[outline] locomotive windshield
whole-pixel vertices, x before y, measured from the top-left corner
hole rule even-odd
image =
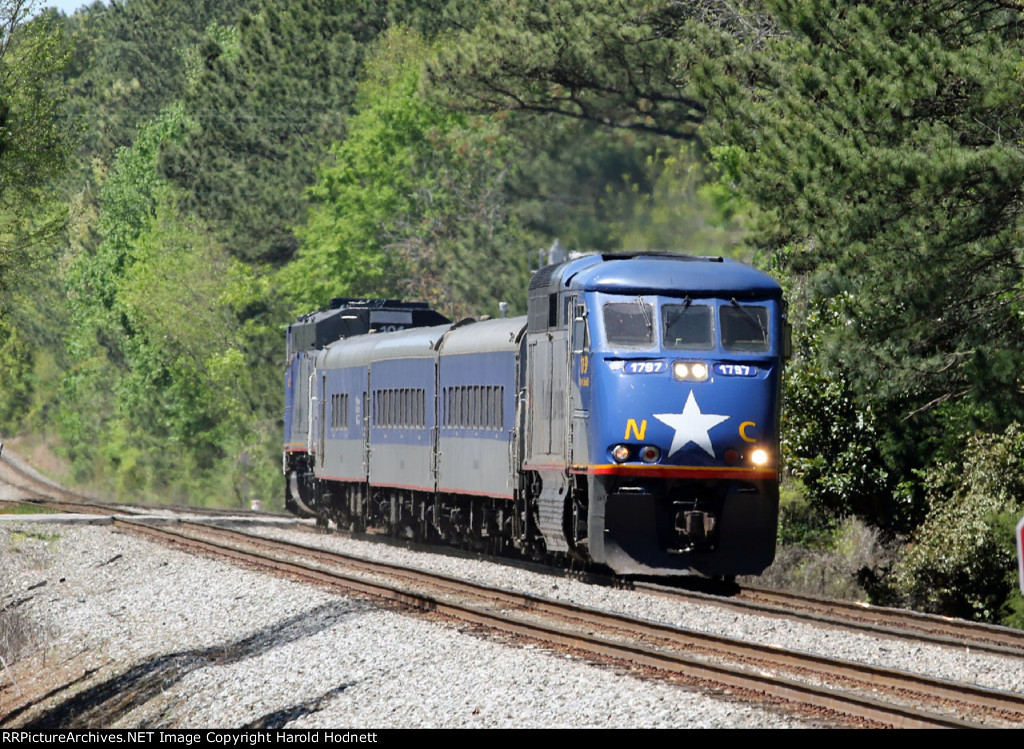
[[[764,352],[768,350],[768,327],[769,316],[768,309],[763,306],[741,306],[734,301],[729,305],[723,305],[720,309],[722,343],[725,349],[735,351]]]
[[[664,347],[670,349],[710,349],[714,347],[713,326],[713,307],[705,305],[692,305],[688,302],[680,305],[666,305],[662,307],[662,331]]]
[[[741,304],[734,299],[665,300],[654,304],[638,296],[630,301],[607,302],[601,307],[607,345],[648,349],[658,344],[666,350],[712,351],[718,348],[733,352],[762,353],[770,351],[770,330],[771,308],[764,304]]]
[[[640,298],[628,303],[609,303],[604,305],[603,312],[605,330],[608,343],[614,345],[639,346],[650,346],[654,340],[652,305],[644,302]]]

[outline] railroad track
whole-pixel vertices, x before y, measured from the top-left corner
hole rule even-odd
[[[564,571],[532,561],[487,557],[491,562],[550,576],[566,576],[592,584],[621,588],[654,594],[679,601],[681,605],[705,605],[729,609],[745,614],[803,621],[813,625],[879,637],[1024,659],[1024,631],[1016,629],[913,611],[819,597],[745,585],[726,592],[707,592],[705,585],[701,590],[692,590],[693,579],[687,579],[679,586],[614,577],[594,572]],[[442,553],[477,559],[480,554],[413,543],[384,536],[341,533],[361,541],[391,545],[431,553]]]
[[[1024,631],[1010,628],[906,610],[848,601],[835,600],[765,588],[743,586],[735,595],[725,596],[685,590],[652,583],[635,583],[633,589],[677,599],[683,603],[696,603],[728,608],[745,613],[806,621],[813,624],[871,635],[1011,657],[1024,658]]]
[[[0,500],[1,503],[26,505],[52,512],[109,515],[116,514],[145,516],[156,511],[186,513],[194,515],[229,515],[269,517],[275,514],[238,508],[233,509],[165,506],[155,507],[140,507],[119,503],[103,502],[94,497],[69,490],[35,472],[8,451],[0,454],[0,484],[5,484],[28,496],[20,499]]]
[[[1013,657],[1024,657],[1024,631],[911,611],[791,593],[785,591],[745,586],[733,595],[720,595],[651,583],[626,581],[590,573],[586,579],[597,584],[620,586],[677,599],[684,604],[701,604],[727,608],[748,614],[802,620],[817,625],[876,636]],[[4,481],[24,491],[40,493],[39,498],[20,500],[24,503],[60,512],[80,512],[94,514],[144,514],[140,510],[129,505],[102,503],[92,498],[66,490],[48,481],[39,478],[4,455],[0,460],[19,478],[5,477]],[[503,559],[494,561],[548,574],[552,569],[529,562],[518,563]],[[198,508],[166,508],[183,510],[195,514],[224,514],[223,510]],[[244,510],[233,510],[241,514],[251,514]],[[437,552],[436,547],[429,547],[430,552]],[[360,540],[372,540],[361,535]]]
[[[745,586],[739,596],[742,600],[765,607],[782,607],[788,612],[803,612],[808,619],[820,618],[825,621],[847,621],[863,630],[886,634],[890,636],[911,639],[917,642],[925,641],[1000,655],[1024,657],[1024,631],[1011,628],[918,612],[846,601],[831,600],[818,597]]]
[[[0,453],[0,481],[26,495],[23,499],[13,501],[34,505],[45,505],[60,511],[101,511],[105,508],[94,498],[70,491],[34,471],[19,458],[15,456],[8,450]]]
[[[746,587],[737,594],[729,597],[636,582],[624,586],[679,599],[681,603],[698,603],[736,609],[749,614],[802,619],[821,626],[978,651],[1019,658],[1024,656],[1024,632],[906,611],[790,594],[779,591]],[[964,715],[976,722],[999,725],[1020,725],[1022,721],[1019,697],[968,685],[943,683],[939,680],[919,680],[911,685],[906,675],[892,678],[881,668],[870,674],[862,666],[848,666],[842,661],[784,651],[790,663],[783,663],[783,653],[769,654],[722,637],[716,646],[708,635],[701,635],[699,641],[681,639],[677,629],[669,638],[672,647],[681,648],[704,660],[723,657],[715,654],[715,648],[731,649],[740,668],[785,672],[826,684],[840,681],[865,694],[885,689],[894,694],[905,693],[921,705],[933,704],[944,725],[959,725],[956,715]],[[749,676],[735,682],[708,667],[656,665],[658,657],[636,653],[621,659],[639,667],[686,674],[689,680],[765,694],[773,693],[767,687],[749,686]],[[46,484],[43,493],[52,497],[56,494],[66,499],[32,500],[58,510],[126,514],[133,509],[123,505],[105,505]],[[783,698],[888,725],[918,725],[917,718],[900,718],[889,722],[872,717],[874,708],[867,712],[830,708],[834,694],[804,700],[794,694]],[[640,643],[655,650],[664,649],[665,632],[621,633],[605,635]],[[615,660],[613,655],[601,655],[601,644],[581,645],[582,640],[571,632],[562,636],[561,646]],[[406,579],[405,587],[420,589],[427,583]],[[320,554],[316,549],[297,551],[293,545],[289,554]],[[539,610],[537,601],[517,606]],[[572,616],[579,623],[587,624],[586,618],[577,613]],[[622,580],[604,580],[623,587]],[[432,607],[413,603],[418,609]],[[250,563],[267,564],[250,559]]]
[[[687,630],[390,564],[378,563],[313,547],[198,523],[182,523],[177,530],[158,528],[141,521],[123,519],[116,524],[127,530],[192,550],[224,556],[249,564],[475,625],[513,637],[522,637],[587,657],[656,676],[763,700],[781,701],[802,709],[876,726],[919,727],[1019,726],[1024,723],[1024,695],[989,689]]]

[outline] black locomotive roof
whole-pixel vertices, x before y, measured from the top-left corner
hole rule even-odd
[[[444,324],[450,322],[447,318],[430,309],[426,303],[392,300],[337,298],[331,300],[331,308],[306,314],[288,327],[288,357],[294,352],[321,349],[338,340],[382,329],[401,329]]]

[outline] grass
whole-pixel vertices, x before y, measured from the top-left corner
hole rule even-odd
[[[3,502],[0,505],[0,515],[24,515],[47,514],[53,514],[51,510],[31,503]]]
[[[10,537],[13,542],[30,539],[41,541],[47,543],[59,540],[60,535],[56,533],[17,531],[12,531]]]

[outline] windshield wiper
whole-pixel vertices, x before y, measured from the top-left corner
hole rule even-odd
[[[685,312],[692,302],[692,299],[688,296],[686,296],[682,305],[674,305],[668,309],[671,310],[669,315],[665,321],[665,329],[667,330],[675,324]]]
[[[767,346],[768,342],[768,335],[767,331],[759,318],[751,313],[744,307],[740,305],[734,297],[730,299],[731,304],[741,311],[743,315],[756,324],[761,334],[763,343]]]
[[[641,297],[637,296],[635,300],[637,302],[644,317],[647,329],[649,335],[653,333],[653,322],[650,314],[646,308],[647,306],[643,301]]]

